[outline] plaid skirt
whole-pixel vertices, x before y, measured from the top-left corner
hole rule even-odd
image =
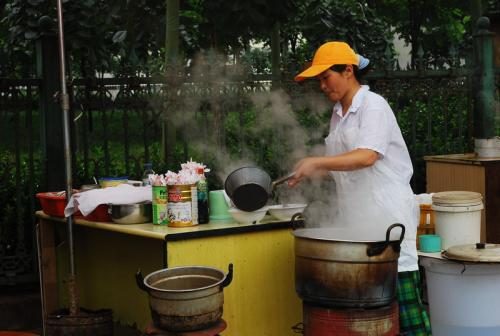
[[[431,331],[430,322],[428,314],[422,302],[421,296],[420,277],[419,271],[412,271],[408,272],[398,272],[397,291],[397,296],[399,307],[400,336],[431,336]]]

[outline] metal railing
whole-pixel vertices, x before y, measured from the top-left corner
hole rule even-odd
[[[279,176],[288,168],[284,165],[297,142],[312,147],[321,143],[327,132],[331,106],[319,92],[316,83],[301,85],[288,81],[279,82],[280,89],[274,91],[270,75],[227,80],[187,81],[173,84],[168,78],[107,78],[75,79],[70,84],[72,107],[72,135],[74,151],[74,187],[91,181],[94,176],[126,175],[133,179],[141,177],[143,162],[153,161],[158,172],[179,168],[178,164],[192,157],[213,166],[224,164],[223,157],[233,160],[248,158]],[[34,212],[38,207],[35,197],[35,192],[47,190],[44,177],[45,157],[41,130],[44,119],[40,110],[41,79],[12,80],[0,78],[0,174],[2,181],[0,188],[0,201],[2,212],[0,219],[0,285],[36,280],[36,266],[33,240]],[[413,182],[414,192],[423,192],[425,188],[425,166],[422,159],[424,155],[468,152],[472,150],[472,72],[463,68],[421,69],[373,71],[366,79],[372,90],[387,98],[395,113],[410,151],[415,169]],[[496,69],[496,100],[498,106],[499,97],[500,69]],[[299,136],[287,134],[298,124],[305,129]],[[271,115],[270,109],[285,109],[287,118],[282,120],[283,115]],[[221,180],[212,179],[212,187],[220,187]]]
[[[164,120],[168,99],[168,87],[164,82],[143,78],[124,79],[76,80],[72,82],[73,129],[75,168],[75,187],[91,181],[93,176],[128,175],[131,179],[140,177],[143,162],[154,161],[157,171],[163,171],[191,157],[207,162],[214,151],[225,152],[236,159],[251,155],[253,160],[269,169],[278,169],[283,158],[265,156],[289,151],[288,136],[283,136],[277,143],[272,140],[278,135],[270,129],[253,130],[251,118],[267,118],[251,105],[252,94],[271,91],[269,81],[219,83],[218,89],[197,83],[186,83],[178,95],[198,101],[193,110],[169,114],[170,119]],[[45,190],[41,178],[43,162],[40,146],[38,99],[36,81],[0,81],[0,119],[2,139],[0,173],[4,182],[0,195],[3,211],[0,228],[0,284],[22,281],[23,274],[30,274],[29,270],[34,270],[33,255],[33,213],[37,207],[34,195],[37,191]],[[462,152],[471,150],[470,109],[471,105],[467,78],[462,76],[426,77],[408,77],[393,72],[389,78],[368,78],[371,89],[385,96],[391,104],[400,123],[415,165],[414,189],[421,192],[425,182],[423,155]],[[183,119],[176,124],[175,162],[164,162],[162,156],[162,127],[173,118]],[[323,99],[315,95],[317,90],[308,86],[299,88],[293,83],[282,83],[283,94],[290,97],[291,107],[312,96],[319,100]],[[302,109],[302,115],[318,115],[318,120],[305,131],[326,134],[328,128],[328,107],[322,114],[317,111],[307,111],[307,107]],[[321,141],[321,136],[305,140],[311,145]]]

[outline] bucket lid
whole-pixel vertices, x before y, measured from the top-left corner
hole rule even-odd
[[[480,193],[468,191],[446,191],[444,192],[440,192],[433,194],[432,199],[433,204],[437,205],[446,206],[465,206],[481,204],[482,202],[482,196]]]
[[[449,247],[446,251],[443,252],[443,256],[448,259],[456,260],[460,261],[473,262],[496,263],[500,262],[500,244],[494,244],[479,243],[475,244],[459,245]]]

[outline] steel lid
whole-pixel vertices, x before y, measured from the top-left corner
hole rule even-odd
[[[477,243],[477,244],[458,245],[449,247],[447,250],[442,253],[443,257],[453,260],[469,262],[496,263],[500,263],[500,244]]]
[[[482,203],[482,196],[480,193],[468,191],[447,191],[443,192],[440,192],[433,194],[432,199],[433,205],[444,206],[464,206],[477,205]]]

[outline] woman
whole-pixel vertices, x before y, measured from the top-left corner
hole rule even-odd
[[[403,335],[430,335],[430,323],[426,312],[422,305],[419,293],[419,280],[416,238],[419,210],[409,183],[413,172],[410,156],[393,112],[385,99],[369,90],[368,86],[360,84],[360,73],[358,67],[361,59],[345,42],[329,42],[324,44],[316,51],[311,66],[296,76],[296,81],[314,77],[318,79],[322,90],[329,99],[335,103],[330,124],[330,132],[326,140],[326,156],[308,157],[301,160],[295,165],[295,175],[289,182],[289,186],[296,186],[302,179],[329,173],[335,179],[337,210],[332,219],[332,225],[348,225],[363,231],[384,232],[392,223],[403,223],[406,229],[405,238],[402,243],[400,257],[398,261],[398,283],[397,292],[400,310],[400,328]]]

